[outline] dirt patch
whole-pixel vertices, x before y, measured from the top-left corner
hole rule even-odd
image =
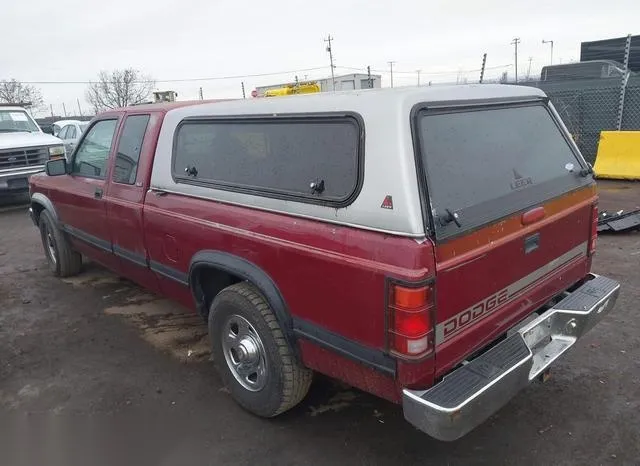
[[[358,397],[358,394],[352,390],[346,390],[337,393],[333,396],[325,403],[316,407],[317,406],[309,406],[311,416],[314,417],[329,412],[338,412],[351,406],[353,401]]]
[[[131,282],[93,264],[87,264],[80,275],[62,280],[75,288],[90,288],[102,291],[102,298],[108,306],[104,310],[105,314],[121,317],[139,330],[143,338],[157,348],[172,355],[182,362],[198,362],[210,359],[210,351],[207,327],[201,317],[174,303],[143,290]]]
[[[184,362],[198,362],[208,360],[210,356],[209,339],[206,325],[200,316],[196,315],[168,300],[144,293],[126,298],[126,304],[106,308],[104,312],[108,315],[115,315],[123,317],[140,330],[143,338],[157,348],[171,354],[176,358]]]
[[[100,269],[92,267],[77,276],[65,278],[62,279],[62,281],[75,287],[94,287],[104,285],[112,285],[122,283],[130,283],[125,280],[115,275],[104,269]]]

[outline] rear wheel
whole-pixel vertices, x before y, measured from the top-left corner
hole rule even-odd
[[[79,274],[82,264],[82,257],[78,252],[74,251],[66,238],[63,234],[56,226],[50,213],[45,209],[39,216],[39,227],[44,250],[50,269],[54,275],[61,277],[67,277]]]
[[[221,291],[214,300],[209,313],[209,331],[212,343],[213,358],[219,372],[234,399],[246,410],[263,417],[273,417],[297,405],[306,395],[312,379],[312,371],[302,366],[296,359],[284,336],[276,318],[264,297],[249,283],[243,282],[231,286]]]

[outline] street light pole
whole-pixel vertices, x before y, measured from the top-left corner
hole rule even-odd
[[[545,44],[550,44],[550,65],[554,64],[553,63],[553,55],[554,41],[552,40],[542,40],[542,43]]]

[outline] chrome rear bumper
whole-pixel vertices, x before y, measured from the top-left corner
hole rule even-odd
[[[439,440],[450,441],[458,439],[480,424],[509,401],[515,394],[542,373],[613,308],[619,293],[620,285],[613,280],[601,276],[591,275],[589,280],[553,307],[480,356],[450,373],[440,382],[428,390],[403,390],[403,407],[405,419],[422,431]]]

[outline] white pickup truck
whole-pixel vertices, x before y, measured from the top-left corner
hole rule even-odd
[[[7,194],[28,191],[28,179],[30,175],[44,170],[44,165],[49,159],[65,156],[65,149],[62,141],[56,137],[44,133],[23,107],[15,106],[0,106],[0,196]]]

